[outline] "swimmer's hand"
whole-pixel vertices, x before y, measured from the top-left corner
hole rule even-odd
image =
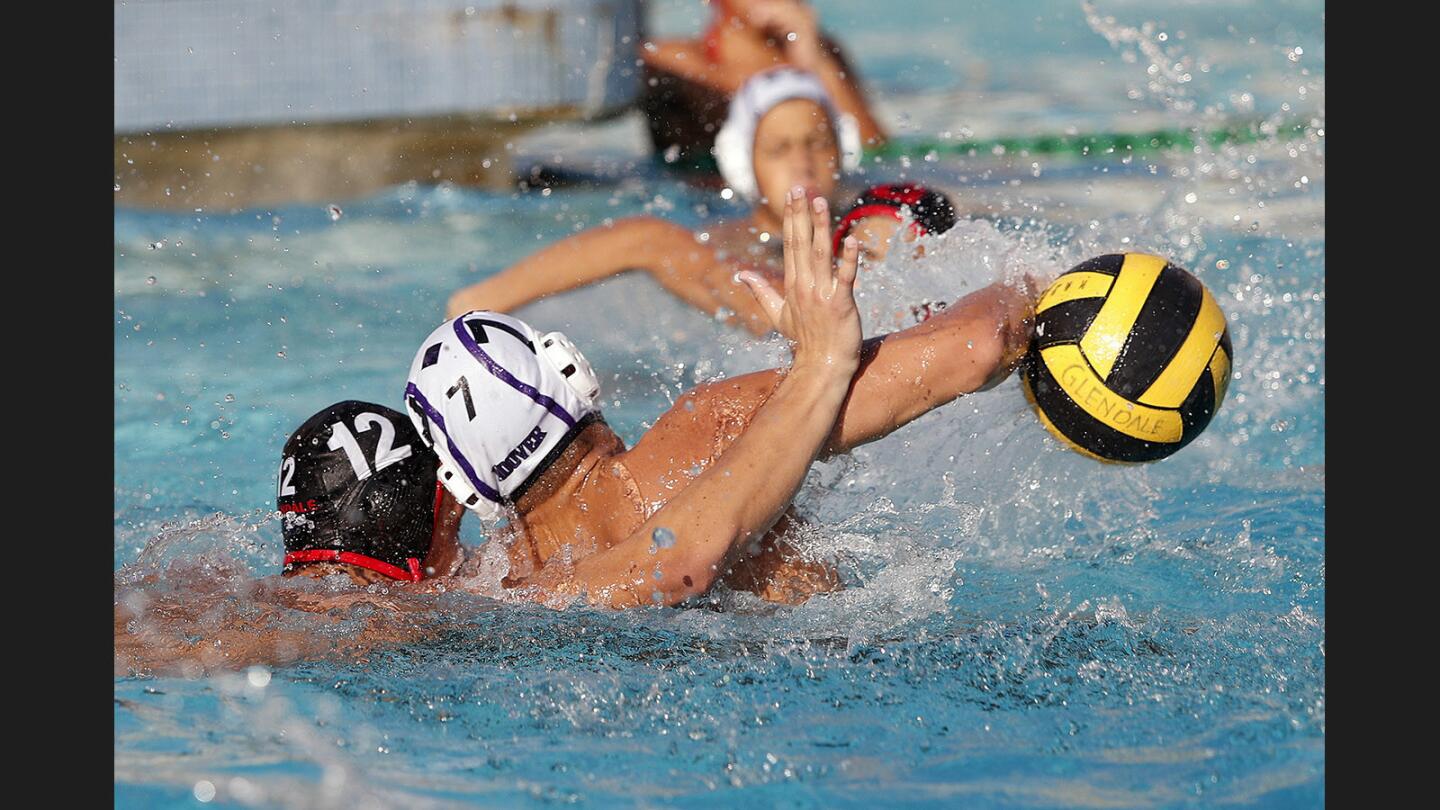
[[[795,343],[795,367],[814,366],[852,376],[858,366],[861,337],[861,325],[854,299],[858,260],[858,246],[853,236],[846,237],[838,264],[832,258],[828,205],[824,198],[816,197],[807,210],[804,188],[797,187],[787,196],[783,243],[785,287],[783,296],[760,274],[748,270],[737,275],[751,290],[775,329]]]
[[[776,2],[752,5],[748,12],[747,22],[752,26],[763,30],[775,37],[790,63],[803,70],[814,70],[819,64],[823,53],[819,33],[817,13],[814,8],[797,0],[780,0]]]

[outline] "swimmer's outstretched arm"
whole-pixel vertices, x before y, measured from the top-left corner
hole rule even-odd
[[[880,438],[924,414],[961,396],[993,386],[1004,380],[1023,357],[1034,330],[1034,306],[1039,294],[1033,277],[995,283],[962,298],[946,310],[913,327],[865,341],[859,370],[823,455],[838,454]]]
[[[853,239],[847,240],[838,270],[830,259],[828,209],[819,199],[807,218],[803,190],[788,201],[785,224],[785,296],[775,325],[796,338],[795,360],[745,431],[718,460],[647,520],[632,536],[607,550],[582,560],[569,570],[552,562],[529,582],[540,587],[539,599],[558,594],[585,594],[591,601],[620,608],[657,602],[672,605],[705,592],[719,576],[734,549],[762,536],[779,519],[825,444],[859,363],[860,325],[853,297],[858,252]],[[652,549],[654,532],[663,528],[673,534],[674,545]]]
[[[592,228],[546,247],[492,277],[453,293],[447,304],[447,319],[478,309],[509,312],[545,296],[591,284],[630,270],[643,270],[692,305],[713,312],[717,304],[699,280],[717,261],[714,249],[698,241],[691,230],[655,217],[639,216]]]
[[[864,341],[860,364],[821,457],[837,454],[882,437],[919,416],[962,395],[986,388],[1004,379],[1024,352],[1031,337],[1036,290],[1034,281],[1029,278],[994,284],[964,297],[939,314],[912,328]],[[692,453],[695,435],[715,435],[717,425],[733,424],[762,406],[783,378],[783,370],[767,370],[702,384],[683,395],[633,447],[631,467],[663,465],[663,460]],[[757,295],[763,307],[773,312],[783,302],[762,277],[742,272],[741,277]]]
[[[996,385],[1009,374],[1027,349],[1033,329],[1034,305],[1038,294],[1035,280],[1027,275],[1020,279],[998,282],[962,298],[942,312],[911,328],[864,341],[859,369],[821,457],[838,454],[880,438],[929,411],[960,396]],[[729,400],[736,406],[760,398],[776,384],[776,370],[752,373],[698,387],[677,402],[678,407],[694,396],[690,410],[697,410],[702,399]],[[741,273],[741,277],[768,308],[777,305],[778,295],[759,274]]]

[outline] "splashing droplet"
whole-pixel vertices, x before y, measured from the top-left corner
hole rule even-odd
[[[147,285],[154,285],[157,283],[157,279],[154,275],[147,277],[146,282]]]

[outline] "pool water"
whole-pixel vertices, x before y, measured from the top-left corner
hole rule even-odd
[[[916,178],[947,188],[971,215],[918,262],[900,254],[862,276],[860,301],[868,331],[887,330],[917,299],[952,299],[1017,266],[1054,274],[1094,254],[1138,249],[1167,255],[1200,276],[1227,312],[1236,358],[1228,396],[1205,434],[1170,460],[1139,467],[1102,466],[1058,446],[1026,406],[1017,379],[951,403],[849,456],[816,465],[796,502],[811,524],[801,542],[836,561],[849,588],[791,609],[723,593],[718,609],[554,610],[453,591],[428,602],[424,642],[353,657],[194,677],[115,678],[116,806],[417,807],[542,804],[796,807],[934,805],[977,807],[1318,806],[1324,802],[1325,674],[1323,10],[1318,3],[1080,3],[974,4],[960,20],[944,0],[926,0],[900,13],[857,2],[816,2],[899,132],[962,139],[1026,133],[1183,127],[1232,115],[1313,122],[1304,133],[1215,148],[1135,156],[919,155],[866,165],[865,180]],[[282,552],[273,496],[280,448],[292,428],[321,407],[348,397],[399,407],[405,374],[418,342],[438,323],[448,294],[581,227],[649,210],[695,226],[745,209],[683,184],[647,159],[642,125],[630,117],[595,127],[581,146],[568,126],[517,141],[518,162],[563,163],[596,175],[588,187],[501,193],[412,183],[363,200],[234,212],[115,211],[115,561],[117,585],[204,576],[223,590],[278,571]],[[606,419],[631,442],[681,393],[700,381],[776,365],[785,353],[688,309],[643,279],[628,276],[521,310],[522,318],[571,335],[601,375]],[[693,2],[652,3],[658,32],[697,29]],[[200,618],[197,632],[248,616],[240,598],[224,612]],[[478,550],[486,538],[472,517],[461,537]],[[323,631],[341,633],[365,617],[356,614]]]

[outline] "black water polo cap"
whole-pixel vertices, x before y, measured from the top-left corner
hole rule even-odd
[[[407,416],[384,406],[350,399],[331,405],[308,419],[292,434],[284,446],[278,482],[277,508],[284,514],[285,571],[312,562],[340,562],[360,566],[400,580],[418,581],[422,575],[420,564],[429,551],[435,522],[437,457],[423,443]]]

